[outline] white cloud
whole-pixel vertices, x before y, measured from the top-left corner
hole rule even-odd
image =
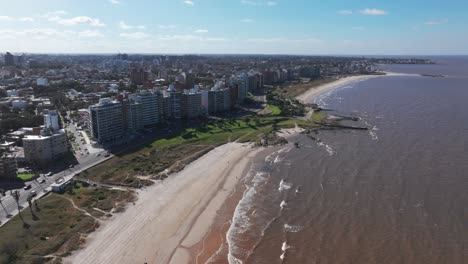
[[[443,19],[441,20],[434,20],[428,21],[423,24],[427,25],[439,25],[443,24],[448,23],[448,19]]]
[[[91,30],[87,30],[79,32],[78,31],[78,36],[81,37],[89,38],[96,37],[103,37],[103,36],[100,32]]]
[[[208,30],[206,29],[198,29],[194,31],[194,33],[201,34],[208,33]]]
[[[18,21],[23,22],[34,22],[34,19],[30,17],[22,17],[18,19]]]
[[[163,29],[172,29],[176,28],[176,25],[158,25],[158,28]]]
[[[119,27],[124,30],[132,29],[134,28],[139,29],[143,29],[146,27],[143,25],[134,26],[126,24],[124,21],[120,21],[119,23]]]
[[[0,16],[0,21],[13,21],[14,19],[12,17],[8,16]]]
[[[388,13],[386,11],[378,9],[372,8],[374,9],[366,8],[368,9],[359,10],[360,13],[366,15],[387,15]]]
[[[322,40],[314,38],[297,39],[281,38],[254,38],[252,39],[246,39],[245,42],[254,43],[273,43],[278,44],[297,43],[319,43],[323,42]]]
[[[55,22],[62,25],[71,26],[87,24],[92,26],[101,27],[106,26],[99,19],[93,18],[86,16],[80,16],[68,19],[66,19],[56,16],[57,17],[53,17],[49,18],[49,21],[54,22]]]
[[[239,21],[246,23],[254,22],[254,20],[249,18],[244,18],[246,19],[242,19]]]
[[[47,38],[64,39],[76,39],[77,37],[81,38],[104,37],[101,33],[97,31],[88,30],[82,31],[63,30],[59,30],[52,28],[30,28],[32,29],[16,30],[10,29],[0,30],[0,35],[4,35],[10,38],[25,37],[29,39],[43,39]]]
[[[30,17],[23,17],[17,18],[9,16],[0,16],[0,21],[10,21],[27,22],[34,22],[34,19]]]
[[[118,0],[107,0],[112,4],[116,5],[120,4],[120,1]]]
[[[241,0],[241,3],[245,5],[256,6],[276,6],[277,4],[277,2],[273,1],[263,1],[245,0]]]
[[[194,2],[191,0],[186,0],[184,1],[183,2],[183,3],[190,6],[194,6]]]
[[[129,39],[144,39],[149,37],[149,35],[145,33],[141,32],[136,32],[132,33],[120,33],[119,35],[124,38]]]
[[[344,15],[349,15],[353,14],[353,11],[349,10],[341,10],[336,12],[339,14]]]
[[[204,37],[188,34],[186,35],[167,35],[161,36],[157,39],[163,41],[173,41],[184,42],[191,41],[210,42],[226,42],[230,40],[226,38],[205,37]]]

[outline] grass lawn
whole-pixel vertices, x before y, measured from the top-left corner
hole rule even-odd
[[[280,108],[278,106],[272,105],[268,105],[267,104],[266,109],[273,111],[271,113],[271,115],[276,116],[281,115],[281,111],[282,112]]]
[[[34,174],[27,173],[23,173],[21,174],[17,174],[17,178],[22,179],[20,180],[26,181],[31,180],[34,176]]]
[[[314,126],[311,122],[296,119],[288,117],[270,116],[263,117],[253,116],[247,116],[242,118],[211,121],[199,128],[188,128],[184,130],[176,136],[156,140],[149,144],[139,149],[113,158],[81,173],[80,177],[87,178],[95,181],[112,184],[117,184],[135,186],[142,181],[135,177],[139,175],[155,175],[167,169],[171,171],[177,171],[183,168],[187,164],[215,147],[232,141],[247,142],[254,142],[259,140],[258,135],[271,133],[274,129],[294,127],[296,123],[302,126]]]

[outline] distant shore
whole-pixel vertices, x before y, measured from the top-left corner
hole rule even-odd
[[[357,82],[364,81],[370,79],[395,76],[422,76],[419,74],[409,74],[389,72],[381,72],[384,74],[366,75],[349,76],[337,79],[329,83],[317,86],[313,86],[309,89],[303,93],[297,96],[296,98],[304,103],[310,103],[315,97],[320,95],[334,90],[340,87],[342,87],[352,83]]]

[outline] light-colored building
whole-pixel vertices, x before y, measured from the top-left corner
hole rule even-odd
[[[166,117],[167,118],[179,119],[182,118],[182,93],[179,91],[175,89],[174,85],[171,84],[164,95],[164,98]]]
[[[14,108],[21,109],[25,109],[27,104],[27,102],[21,99],[17,99],[19,100],[14,100],[12,103],[12,107]]]
[[[64,129],[56,131],[56,133],[51,133],[50,130],[44,129],[41,133],[41,135],[28,135],[23,138],[23,142],[24,154],[26,162],[32,165],[39,166],[43,166],[51,162],[64,157],[68,150],[67,139]]]
[[[142,104],[126,100],[126,101],[123,102],[124,114],[124,130],[129,133],[132,133],[140,130],[143,129],[143,125],[142,118],[143,117],[142,110]]]
[[[17,166],[16,160],[14,156],[6,155],[2,156],[0,156],[0,181],[6,181],[11,180],[16,178]]]
[[[36,81],[37,86],[47,86],[49,85],[48,80],[47,78],[38,78]]]
[[[122,138],[124,134],[124,119],[123,114],[122,103],[118,101],[113,101],[109,98],[100,99],[99,103],[95,105],[89,106],[90,122],[90,132],[92,136],[95,140],[101,144],[114,144]]]
[[[44,116],[43,114],[44,120],[44,125],[46,129],[51,129],[53,133],[54,132],[59,130],[59,118],[58,114],[56,110],[44,110]]]
[[[160,116],[158,103],[158,97],[157,93],[145,90],[135,94],[129,96],[130,101],[140,104],[141,110],[140,115],[141,113],[141,119],[143,127],[150,127],[155,125],[160,122]]]

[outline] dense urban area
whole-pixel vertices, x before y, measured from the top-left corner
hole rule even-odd
[[[1,234],[17,233],[22,243],[0,243],[0,261],[13,262],[21,258],[34,261],[51,254],[58,256],[65,255],[79,244],[78,232],[90,232],[96,227],[93,218],[108,216],[122,208],[119,204],[133,200],[132,189],[152,184],[151,179],[163,179],[171,172],[182,169],[186,164],[220,144],[236,140],[264,143],[275,139],[270,132],[282,127],[289,127],[297,125],[312,126],[320,121],[320,112],[307,119],[307,108],[316,106],[302,104],[294,98],[306,89],[350,75],[381,74],[378,64],[393,63],[413,64],[432,63],[427,60],[350,57],[196,55],[62,55],[12,54],[8,52],[0,56],[0,199]],[[51,214],[60,214],[60,220],[47,220]],[[61,228],[68,228],[69,233],[60,232]],[[49,230],[55,225],[57,230]]]

